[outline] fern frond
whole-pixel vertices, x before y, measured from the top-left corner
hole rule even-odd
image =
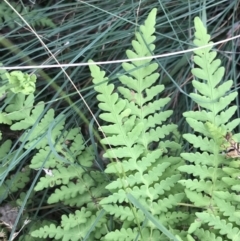
[[[182,153],[181,156],[192,164],[179,166],[179,170],[188,174],[195,179],[183,180],[179,181],[185,188],[185,192],[190,202],[197,207],[209,210],[212,214],[203,211],[196,214],[199,219],[200,217],[202,223],[192,223],[191,229],[197,225],[204,227],[208,226],[213,226],[215,235],[227,235],[229,240],[236,240],[239,230],[233,227],[238,223],[235,217],[231,217],[235,214],[236,207],[234,207],[234,193],[227,199],[222,199],[218,197],[228,190],[233,190],[227,178],[232,177],[237,177],[240,173],[233,167],[229,167],[231,163],[222,152],[234,148],[234,141],[231,132],[240,122],[239,118],[232,121],[229,120],[234,114],[237,108],[234,106],[228,107],[237,96],[237,92],[229,93],[233,84],[233,80],[222,81],[224,74],[224,68],[220,66],[222,62],[216,58],[217,52],[212,50],[212,42],[209,42],[210,38],[203,24],[199,18],[195,18],[194,22],[196,30],[194,44],[199,47],[210,45],[209,47],[205,47],[194,51],[194,58],[195,68],[191,69],[195,79],[191,82],[197,93],[190,93],[191,98],[198,106],[200,110],[196,111],[190,111],[183,114],[186,118],[186,120],[195,133],[184,134],[183,137],[198,151],[194,153]],[[208,236],[208,233],[199,233],[198,238],[202,240],[203,237]],[[214,240],[217,237],[211,234]]]
[[[132,228],[130,229],[121,229],[122,233],[120,234],[118,229],[109,233],[105,238],[107,240],[135,240],[138,234],[144,241],[145,233],[150,233],[148,239],[155,240],[155,229],[149,222],[145,231],[141,232],[139,224],[144,221],[144,217],[143,213],[133,207],[127,198],[127,194],[131,194],[135,198],[152,213],[155,213],[154,207],[158,201],[166,197],[180,193],[181,186],[176,185],[180,177],[179,173],[176,168],[182,160],[169,154],[179,151],[180,146],[173,141],[169,140],[176,130],[176,125],[170,123],[169,119],[172,113],[171,109],[165,111],[165,107],[170,100],[168,97],[161,98],[165,86],[156,83],[160,75],[156,72],[158,65],[150,58],[146,60],[134,61],[122,64],[125,73],[117,76],[122,84],[114,91],[114,85],[109,83],[109,79],[105,76],[105,72],[95,65],[89,65],[97,93],[98,91],[99,108],[104,112],[98,116],[105,121],[101,128],[106,137],[101,142],[107,146],[112,145],[106,150],[105,157],[114,160],[107,165],[105,172],[113,175],[112,182],[106,187],[111,193],[100,201],[100,205],[111,215],[117,220],[121,219],[122,227]],[[133,50],[126,50],[127,58],[140,58],[146,56],[152,56],[152,51],[155,49],[154,40],[156,9],[153,9],[144,24],[136,34],[136,40],[132,41]],[[167,209],[174,209],[180,199],[172,199]],[[178,225],[171,221],[168,225]],[[134,220],[134,223],[130,225],[130,220]],[[135,230],[138,232],[134,235],[132,234]],[[181,216],[180,211],[176,216]],[[131,237],[127,232],[132,232]],[[178,198],[183,197],[183,193]],[[160,214],[157,218],[162,218]],[[158,231],[158,240],[160,234]],[[158,147],[155,143],[159,143]]]

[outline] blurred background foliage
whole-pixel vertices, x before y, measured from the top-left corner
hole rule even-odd
[[[69,0],[19,0],[17,1],[8,1],[16,8],[26,20],[35,30],[60,63],[84,63],[91,59],[95,61],[110,61],[126,59],[125,50],[130,47],[137,26],[142,23],[151,9],[156,7],[158,11],[156,29],[156,47],[155,54],[157,55],[182,51],[193,47],[192,43],[193,37],[193,20],[195,16],[202,16],[206,12],[208,30],[214,42],[239,34],[240,21],[239,0],[206,0],[179,0],[175,1],[161,0],[113,0],[106,0],[102,1],[94,0],[81,1]],[[26,24],[13,14],[14,17],[2,18],[3,22],[0,32],[1,36],[1,62],[8,66],[56,64],[44,47],[30,30]],[[161,76],[159,82],[166,85],[165,95],[171,96],[172,101],[169,107],[175,110],[173,120],[183,131],[182,112],[196,108],[188,97],[191,90],[189,86],[192,79],[190,71],[192,53],[184,53],[165,57],[157,59]],[[74,103],[85,115],[90,122],[91,117],[79,96],[60,68],[46,68],[41,70],[31,70],[27,72],[35,71],[38,77],[38,98],[54,105],[55,110],[61,112],[67,108],[69,112],[76,112],[73,108],[69,108],[69,103]],[[97,110],[95,95],[87,66],[64,68],[89,105],[94,114]],[[236,82],[234,88],[238,88],[239,40],[235,40],[215,46],[226,69],[226,79],[232,79]],[[121,64],[112,63],[102,66],[112,81],[117,82],[116,73],[121,74]],[[76,117],[76,113],[71,113],[73,123],[82,124],[80,120]],[[48,20],[45,26],[40,22],[43,18]]]
[[[131,41],[138,26],[143,23],[152,8],[158,8],[156,28],[156,48],[154,54],[158,55],[177,52],[193,48],[192,42],[194,37],[193,21],[194,17],[199,16],[207,19],[208,32],[212,37],[212,41],[216,42],[240,34],[240,0],[113,0],[88,0],[84,1],[68,0],[10,0],[9,2],[34,29],[38,35],[58,60],[61,64],[76,63],[85,63],[90,59],[97,61],[113,61],[127,58],[124,50],[131,49]],[[45,112],[52,107],[58,114],[63,113],[68,117],[67,128],[80,127],[87,138],[93,134],[92,124],[89,125],[93,118],[83,101],[72,84],[60,68],[24,69],[28,73],[36,73],[37,80],[36,102],[41,100],[47,103]],[[57,64],[27,25],[22,21],[3,0],[0,3],[0,61],[6,66],[24,66],[50,64]],[[190,70],[193,64],[191,60],[192,52],[177,54],[156,59],[159,65],[159,71],[160,75],[159,82],[166,86],[163,96],[171,96],[171,101],[167,107],[174,110],[172,121],[178,125],[181,133],[190,132],[183,120],[182,113],[188,110],[194,110],[198,108],[191,100],[188,95],[192,91],[191,82],[193,78]],[[74,84],[85,100],[94,115],[99,114],[95,92],[92,83],[88,66],[64,67]],[[222,65],[226,67],[225,79],[234,79],[233,90],[239,88],[239,62],[240,40],[236,39],[213,47],[218,51],[218,56],[222,61]],[[57,206],[46,208],[40,208],[44,203],[46,193],[36,195],[31,211],[43,209],[38,215],[56,217]],[[100,66],[113,82],[118,85],[117,75],[123,73],[120,63],[112,63]],[[17,143],[20,133],[13,133],[1,124],[3,135]],[[23,155],[18,171],[29,162],[29,154]],[[10,197],[12,202],[17,199],[17,195]],[[239,108],[237,114],[240,118]],[[239,98],[236,104],[239,106]],[[66,211],[67,207],[61,207]],[[86,142],[91,140],[86,138]]]

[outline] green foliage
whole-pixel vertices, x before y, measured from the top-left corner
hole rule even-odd
[[[197,104],[198,110],[185,112],[184,116],[193,132],[182,135],[191,148],[181,154],[183,141],[176,125],[172,123],[173,110],[168,110],[170,101],[164,85],[160,84],[159,66],[151,57],[154,52],[156,9],[153,9],[144,23],[135,34],[136,39],[132,41],[133,50],[126,50],[127,58],[132,59],[146,57],[151,58],[144,60],[127,62],[122,64],[123,71],[117,75],[119,81],[118,85],[111,83],[105,72],[90,60],[90,69],[99,104],[102,136],[101,143],[105,148],[103,158],[107,159],[107,164],[101,170],[95,167],[100,155],[98,153],[100,147],[92,138],[91,143],[86,139],[89,133],[82,134],[81,128],[68,125],[69,116],[55,113],[55,109],[47,109],[43,101],[35,103],[36,76],[18,71],[11,72],[0,70],[2,85],[0,89],[1,102],[0,123],[2,127],[7,127],[19,135],[18,142],[14,143],[1,134],[0,157],[1,162],[0,173],[0,202],[10,197],[15,199],[14,203],[24,208],[24,219],[28,212],[35,211],[34,200],[39,199],[48,208],[61,210],[52,221],[50,214],[48,220],[35,220],[41,212],[39,206],[34,216],[34,220],[24,228],[19,240],[127,240],[157,240],[192,241],[207,240],[212,241],[239,240],[239,204],[240,200],[239,195],[240,186],[238,180],[240,175],[239,146],[240,134],[233,134],[235,128],[239,125],[240,119],[231,120],[238,107],[231,104],[238,94],[230,91],[233,84],[232,80],[222,81],[225,72],[220,60],[216,59],[217,53],[212,50],[212,44],[205,28],[199,18],[195,18],[195,46],[210,46],[194,51],[193,86],[196,90],[190,94],[192,100]],[[12,27],[9,16],[13,17],[13,13],[5,3],[0,3],[0,16],[2,9],[2,21]],[[16,9],[27,19],[36,13],[28,8],[23,10],[16,5]],[[38,23],[53,26],[50,22],[43,20]],[[26,156],[26,160],[19,162]]]
[[[36,10],[31,10],[28,6],[24,6],[24,7],[19,3],[9,1],[10,5],[29,23],[33,26],[41,26],[54,28],[56,26],[50,18],[44,17],[39,15]],[[0,4],[0,23],[1,25],[6,24],[9,28],[14,29],[15,26],[16,28],[17,23],[20,24],[25,25],[19,17],[13,10],[13,9],[9,7],[10,6],[3,1]]]
[[[24,73],[20,71],[12,71],[11,73],[7,73],[6,76],[8,78],[10,87],[11,87],[10,90],[14,93],[22,93],[26,95],[28,95],[34,92],[36,87],[35,86],[36,79],[36,75],[30,75],[26,73]]]

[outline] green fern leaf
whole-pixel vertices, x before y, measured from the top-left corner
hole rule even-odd
[[[131,193],[135,198],[139,199],[140,197],[144,199],[151,198],[149,199],[154,200],[156,199],[161,195],[165,193],[165,191],[170,190],[176,183],[179,179],[179,175],[174,175],[170,177],[169,177],[165,180],[163,180],[159,183],[155,183],[153,187],[146,185],[141,185],[141,187],[134,186],[132,189],[128,188],[126,188],[126,192],[125,191],[121,189],[113,194],[103,199],[100,203],[102,205],[110,203],[114,203],[118,202],[123,203],[121,202],[126,202],[126,193]]]
[[[50,204],[69,199],[76,197],[78,194],[82,194],[85,192],[85,188],[84,187],[80,188],[79,189],[79,185],[74,183],[75,182],[69,182],[66,186],[62,185],[60,189],[56,189],[54,193],[51,194],[48,200],[49,205]],[[87,184],[90,186],[94,184],[92,183]]]
[[[190,111],[183,113],[184,117],[193,119],[204,122],[209,121],[211,122],[215,121],[216,125],[219,126],[228,122],[231,117],[233,116],[237,109],[237,106],[232,106],[227,109],[227,110],[220,112],[220,114],[216,115],[212,112],[208,112],[204,110],[198,111]],[[192,127],[193,129],[193,126]]]
[[[40,178],[40,180],[36,186],[35,186],[34,190],[37,191],[41,190],[45,188],[52,187],[56,185],[67,184],[71,181],[70,180],[80,176],[84,173],[84,170],[81,168],[77,168],[73,166],[63,167],[59,166],[58,169],[54,169],[51,173],[51,175],[47,175],[44,177]]]
[[[215,190],[214,195],[221,199],[223,199],[227,201],[233,201],[239,203],[240,203],[240,196],[237,194],[232,193],[228,191],[216,191]]]
[[[33,169],[38,169],[43,166],[43,162],[44,164],[44,168],[53,168],[59,165],[63,165],[62,160],[63,159],[58,158],[51,152],[51,148],[47,146],[43,149],[40,149],[38,153],[32,158],[30,166]]]
[[[203,180],[209,178],[210,178],[216,173],[219,177],[223,177],[224,175],[224,173],[220,168],[218,169],[212,167],[208,167],[203,165],[185,165],[180,167],[179,166],[179,170],[186,173],[191,174],[196,177],[201,177],[199,178]]]
[[[224,68],[220,67],[220,60],[214,60],[216,56],[216,52],[210,51],[212,46],[194,51],[195,55],[194,58],[194,62],[200,67],[192,69],[192,73],[198,78],[202,79],[203,83],[196,80],[192,82],[194,87],[201,95],[194,93],[191,94],[191,96],[195,102],[199,104],[202,107],[208,110],[208,114],[206,111],[197,112],[196,118],[201,120],[207,121],[217,126],[221,124],[225,123],[229,120],[229,116],[227,114],[233,115],[236,108],[234,107],[227,112],[222,111],[236,98],[237,92],[229,93],[231,94],[226,95],[227,91],[230,91],[233,82],[229,80],[221,84],[219,84],[224,74]],[[196,30],[194,43],[198,46],[203,46],[203,44],[209,44],[209,35],[206,34],[206,30],[199,18],[195,18],[195,24]],[[187,117],[187,120],[193,129],[205,135],[205,136],[209,136],[205,128],[203,123],[194,121],[195,117],[193,112],[183,114]],[[203,117],[199,117],[200,113],[203,114]],[[192,141],[197,142],[197,139]],[[222,112],[218,115],[221,110]]]
[[[101,183],[97,183],[99,184],[95,187],[96,186],[88,187],[91,189],[89,190],[86,188],[74,197],[72,197],[69,199],[64,199],[63,202],[65,205],[73,207],[77,207],[81,208],[82,206],[86,205],[92,210],[99,206],[99,200],[101,200],[103,196],[105,196],[109,194],[106,190],[105,187],[107,183],[105,182]],[[52,202],[52,199],[49,201]],[[57,198],[57,193],[56,196]]]
[[[236,227],[232,227],[234,226],[230,223],[226,223],[226,221],[224,220],[222,220],[217,216],[204,212],[200,213],[196,213],[197,216],[202,222],[207,223],[211,226],[215,227],[214,228],[214,229],[218,229],[220,230],[220,234],[225,235],[231,240],[238,240],[240,237],[240,230]]]
[[[236,210],[235,206],[231,204],[231,203],[224,200],[225,199],[216,198],[215,196],[215,201],[219,209],[225,217],[228,217],[228,220],[232,223],[236,223],[239,227],[240,223],[239,217],[235,216]]]
[[[163,139],[163,138],[171,133],[175,130],[177,126],[174,124],[170,124],[168,125],[162,125],[162,127],[158,127],[154,130],[155,129],[151,129],[149,132],[145,133],[145,134],[141,141],[138,141],[143,143],[146,148],[150,143],[154,142],[158,142],[160,140],[158,139]]]
[[[47,130],[54,119],[54,110],[52,109],[50,109],[44,116],[39,123],[39,124],[34,127],[34,130],[29,130],[27,131],[21,136],[20,141],[28,140],[28,143],[33,140],[44,134]],[[28,144],[26,144],[26,147],[28,147]],[[46,146],[42,146],[42,148],[44,147]]]
[[[86,223],[88,218],[90,218],[92,215],[92,213],[85,208],[84,207],[80,210],[76,210],[75,213],[76,214],[70,214],[69,216],[65,215],[62,216],[61,227],[62,225],[63,229],[67,231],[68,230],[72,229],[74,227],[78,226],[78,225]]]
[[[107,173],[116,173],[116,170],[123,170],[124,174],[125,173],[129,171],[140,170],[138,171],[145,172],[152,164],[152,163],[156,162],[158,158],[160,158],[162,154],[162,151],[159,149],[151,152],[146,155],[146,157],[144,157],[140,160],[137,160],[137,159],[142,153],[142,148],[140,149],[139,147],[140,151],[136,154],[138,155],[135,154],[136,157],[131,159],[128,161],[124,161],[111,164],[111,163],[108,165],[105,171]]]
[[[162,221],[161,222],[164,226],[169,225],[174,226],[174,225],[179,223],[180,222],[187,221],[188,217],[189,219],[189,214],[186,214],[188,213],[177,211],[179,212],[168,212],[160,214],[158,219]]]
[[[211,153],[213,152],[215,146],[215,142],[211,139],[205,138],[207,137],[203,138],[201,136],[197,136],[193,134],[184,134],[183,137],[196,148],[200,148],[200,150],[205,151],[207,151]]]
[[[46,17],[46,15],[38,14],[38,12],[34,10],[30,12],[29,12],[26,17],[28,18],[26,19],[31,25],[35,27],[35,26],[39,26],[46,27],[54,28],[58,27],[56,25],[50,18]]]
[[[186,118],[187,123],[188,121],[189,126],[193,128],[196,132],[200,133],[207,137],[210,137],[211,136],[208,129],[206,127],[203,122],[195,120],[196,119],[190,118]],[[185,137],[186,139],[186,136]]]
[[[160,177],[167,167],[169,167],[170,163],[165,163],[167,162],[158,165],[158,166],[154,168],[146,174],[143,174],[143,172],[138,172],[134,175],[129,175],[125,180],[125,184],[121,183],[120,178],[106,186],[106,188],[110,190],[112,189],[123,188],[122,184],[127,186],[124,187],[132,187],[143,182],[143,180],[142,179],[144,175],[144,181],[146,185],[150,185],[154,182],[158,181],[159,179],[159,175]]]
[[[205,230],[201,228],[202,229],[197,229],[195,232],[195,233],[200,240],[209,241],[223,241],[222,237],[217,237],[214,233],[209,231],[210,230]]]
[[[135,144],[134,146],[124,147],[112,148],[107,150],[103,156],[103,157],[111,159],[112,158],[116,159],[117,158],[124,158],[128,157],[132,160],[136,160],[144,151],[144,149],[141,145]],[[115,173],[118,173],[122,171],[119,168],[117,172],[115,168]]]
[[[21,130],[26,129],[34,125],[34,124],[43,111],[44,109],[44,107],[43,102],[39,102],[34,108],[32,111],[32,114],[28,113],[28,116],[25,112],[25,119],[20,121],[16,123],[11,126],[11,130]]]
[[[119,135],[113,135],[110,137],[106,138],[101,142],[104,144],[112,143],[110,144],[113,146],[117,146],[126,144],[127,141],[128,146],[132,147],[131,146],[137,141],[139,137],[142,132],[143,128],[143,123],[139,123],[131,130],[133,131],[129,131],[126,135],[122,136],[121,134]],[[126,138],[128,139],[125,139]]]
[[[176,193],[178,194],[170,195],[168,197],[158,200],[156,204],[154,201],[153,206],[153,208],[152,209],[154,214],[159,214],[163,212],[168,212],[168,210],[169,210],[175,206],[176,206],[176,204],[181,202],[185,196],[183,193]]]
[[[33,231],[31,234],[33,237],[42,238],[46,238],[49,236],[50,238],[61,239],[63,236],[64,238],[64,240],[67,241],[71,240],[72,241],[77,241],[78,239],[76,236],[74,239],[74,233],[78,232],[77,231],[75,228],[75,230],[71,229],[71,231],[68,231],[68,232],[60,227],[56,227],[55,224],[50,224],[52,225],[42,227],[38,230]]]
[[[237,128],[240,123],[240,118],[239,118],[232,120],[232,121],[227,123],[226,125],[226,129],[230,131],[230,132],[234,130],[236,128],[236,126]]]
[[[233,187],[235,185],[239,184],[239,181],[235,178],[227,177],[223,177],[224,184],[225,182],[226,184],[227,185]]]
[[[197,207],[205,207],[209,206],[210,202],[211,199],[207,196],[202,194],[203,193],[198,193],[194,191],[188,190],[190,189],[185,189],[185,192],[189,200]]]
[[[113,241],[127,241],[146,240],[157,241],[161,240],[165,241],[170,240],[164,236],[160,231],[156,229],[152,230],[146,229],[148,228],[144,228],[140,231],[142,231],[142,236],[140,236],[139,230],[135,228],[134,229],[128,228],[121,228],[120,230],[116,230],[108,233],[105,237],[106,240]]]
[[[135,215],[129,207],[120,206],[115,204],[111,204],[113,205],[104,205],[104,209],[110,214],[123,221],[128,220],[126,221],[133,222],[135,218],[136,213],[137,214],[138,220],[138,221],[143,220],[145,218],[143,213],[137,210],[133,210],[135,211]]]
[[[36,89],[35,85],[36,79],[36,75],[32,74],[33,75],[30,75],[21,71],[13,71],[9,73],[6,73],[6,75],[9,81],[10,90],[14,93],[23,93],[24,95],[28,95],[34,93],[35,89]]]
[[[203,192],[203,191],[208,194],[212,193],[211,192],[211,187],[212,183],[210,181],[206,181],[194,179],[195,180],[180,180],[179,183],[180,183],[185,186],[186,186],[187,189],[192,190],[197,190],[197,192]]]
[[[23,189],[29,181],[30,179],[29,177],[30,173],[30,169],[26,167],[21,170],[22,171],[17,172],[14,176],[10,177],[12,178],[5,181],[7,182],[5,182],[8,187],[10,191],[11,192],[15,192],[19,190],[19,189]]]
[[[12,141],[10,140],[6,140],[0,147],[0,158],[1,160],[7,156],[8,152],[9,152],[12,145]],[[2,164],[4,164],[3,162]]]
[[[236,99],[238,93],[234,92],[225,97],[222,97],[217,101],[213,99],[212,100],[209,98],[204,97],[197,94],[191,94],[191,96],[197,104],[198,104],[204,108],[210,111],[214,112],[215,116],[217,114],[229,105],[232,101]]]
[[[11,93],[7,95],[7,97],[4,102],[8,105],[7,106],[5,109],[5,111],[10,114],[8,114],[8,118],[12,120],[19,120],[24,119],[26,115],[30,115],[31,109],[33,108],[34,100],[34,96],[35,95],[31,94],[26,97],[24,94],[20,93],[16,94]]]
[[[220,146],[224,143],[226,134],[227,134],[227,132],[225,128],[221,126],[217,126],[209,122],[206,122],[205,125],[207,129],[211,135],[212,139],[214,139],[215,143]]]
[[[139,234],[137,230],[135,230],[137,229],[133,230],[129,228],[127,229],[121,228],[123,229],[112,231],[114,232],[110,232],[105,236],[105,240],[114,241],[131,241],[136,240],[136,238]]]
[[[12,123],[11,119],[7,117],[9,116],[4,112],[0,112],[0,123],[3,124],[11,125]]]
[[[216,156],[217,155],[210,154],[206,152],[201,153],[197,152],[195,153],[182,153],[181,155],[183,158],[191,163],[195,163],[197,165],[202,165],[213,166],[214,164],[213,162],[215,156],[216,160],[220,163],[222,163],[226,162],[225,157],[225,156],[220,154]]]
[[[91,233],[89,234],[90,229],[94,224],[97,217],[96,215],[88,211],[84,208],[82,208],[81,211],[76,211],[74,215],[70,215],[68,218],[66,215],[63,215],[62,223],[61,227],[59,226],[57,227],[53,224],[44,227],[34,231],[31,234],[33,237],[46,238],[46,237],[65,240],[68,241],[77,241],[84,238],[88,235],[88,239],[86,240],[92,240],[92,241],[96,240],[94,236],[98,236],[99,240],[100,239],[102,235],[106,233],[106,231],[102,226],[106,221],[104,217],[103,217],[99,219],[98,220],[97,226],[96,224],[93,229],[97,229],[98,230],[94,232],[96,233]]]
[[[38,228],[41,227],[48,225],[52,224],[51,223],[50,221],[46,220],[38,220],[35,222],[31,224],[33,225],[29,225],[25,226],[26,232],[22,233],[22,235],[18,236],[18,240],[21,241],[42,241],[42,239],[34,237],[31,236],[31,233]]]
[[[102,205],[107,204],[120,202],[119,203],[127,202],[127,198],[126,195],[125,190],[119,189],[118,192],[116,192],[100,201],[101,206]]]

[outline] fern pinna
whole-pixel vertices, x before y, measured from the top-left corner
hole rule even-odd
[[[170,140],[170,136],[176,131],[176,125],[169,123],[169,118],[172,114],[172,110],[164,110],[165,105],[169,102],[170,98],[158,98],[164,92],[164,86],[156,83],[159,77],[157,64],[151,58],[122,64],[125,74],[119,75],[121,86],[115,91],[114,85],[110,84],[105,72],[91,62],[90,68],[95,86],[95,89],[98,93],[99,107],[103,112],[99,117],[107,123],[99,129],[104,133],[103,144],[109,147],[104,156],[111,160],[104,172],[110,175],[112,181],[106,187],[109,191],[109,195],[102,199],[100,203],[106,212],[113,217],[115,224],[109,231],[104,240],[169,240],[151,222],[147,221],[142,211],[136,208],[127,198],[127,194],[131,194],[135,198],[162,224],[173,229],[177,229],[180,220],[186,219],[185,213],[176,209],[176,205],[181,201],[184,195],[181,191],[181,186],[177,184],[180,178],[177,168],[181,164],[181,159],[172,155],[180,150],[180,145]],[[155,47],[154,40],[156,9],[152,9],[144,25],[140,26],[140,31],[136,33],[136,40],[132,41],[133,51],[127,50],[126,54],[129,59],[152,56]]]
[[[184,134],[183,137],[194,147],[196,152],[186,153],[182,153],[182,157],[189,163],[178,168],[179,170],[188,174],[189,179],[179,181],[185,188],[185,192],[189,200],[196,208],[196,218],[189,228],[189,240],[193,240],[193,236],[197,237],[197,240],[240,240],[239,201],[239,180],[236,179],[240,174],[239,169],[240,165],[239,161],[233,158],[238,156],[229,153],[236,153],[237,141],[240,135],[233,135],[232,133],[235,127],[240,124],[240,119],[230,120],[237,108],[235,105],[230,106],[231,102],[236,98],[238,92],[230,92],[233,82],[232,80],[222,81],[224,74],[224,68],[220,67],[221,61],[216,58],[217,52],[212,50],[212,42],[209,42],[210,38],[203,24],[199,18],[195,18],[195,37],[194,44],[198,47],[208,46],[194,51],[194,62],[196,67],[191,70],[196,79],[191,82],[197,92],[190,95],[193,101],[197,103],[198,107],[198,111],[189,111],[184,113],[186,120],[193,130],[193,134]]]

